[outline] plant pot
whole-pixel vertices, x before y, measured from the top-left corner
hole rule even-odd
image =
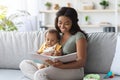
[[[92,23],[90,21],[86,21],[85,23],[86,25],[90,25]]]
[[[102,9],[108,9],[108,6],[101,6]]]
[[[50,7],[46,7],[47,10],[50,10],[52,8]]]

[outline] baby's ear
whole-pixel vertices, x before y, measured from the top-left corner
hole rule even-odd
[[[59,40],[56,41],[59,43]]]

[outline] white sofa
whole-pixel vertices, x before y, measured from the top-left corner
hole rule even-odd
[[[23,75],[19,69],[19,63],[24,59],[28,59],[30,58],[28,54],[33,51],[36,51],[39,47],[39,46],[42,42],[44,38],[43,32],[0,32],[0,80],[30,80],[23,76]]]
[[[19,69],[19,63],[24,59],[30,59],[29,55],[28,54],[32,51],[36,51],[43,42],[44,38],[44,32],[39,32],[35,31],[37,32],[0,32],[0,80],[30,80],[24,76]],[[99,73],[101,76],[101,80],[105,80],[103,78],[105,75],[110,69],[111,64],[115,53],[116,40],[116,36],[120,33],[89,33],[88,45],[87,62],[85,68],[85,73]],[[120,80],[120,76],[115,76],[114,78],[108,79],[106,80]]]

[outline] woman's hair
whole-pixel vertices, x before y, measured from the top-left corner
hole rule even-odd
[[[83,31],[81,30],[78,24],[78,16],[77,12],[74,8],[68,7],[62,7],[56,14],[55,24],[55,28],[59,31],[58,32],[62,33],[61,32],[58,26],[58,18],[61,16],[65,16],[69,18],[72,22],[72,26],[70,30],[70,33],[73,35],[79,31],[82,32],[87,38],[87,34]]]
[[[45,37],[47,33],[57,34],[56,35],[57,39],[60,40],[60,36],[59,32],[55,29],[48,29],[45,33]]]

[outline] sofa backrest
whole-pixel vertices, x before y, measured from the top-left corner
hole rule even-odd
[[[110,71],[111,64],[114,56],[115,52],[116,45],[117,35],[120,35],[120,33],[105,33],[100,32],[96,33],[92,33],[88,34],[88,43],[87,58],[87,62],[85,68],[85,72],[88,73],[108,73],[106,72]]]
[[[37,32],[0,32],[0,68],[6,68],[19,69],[19,64],[23,59],[27,59],[28,58],[28,54],[33,51],[37,51],[40,45],[43,43],[44,39],[44,32],[39,32],[35,31]],[[88,36],[88,43],[87,58],[87,62],[85,68],[85,72],[88,73],[107,73],[110,69],[111,64],[115,53],[116,41],[117,35],[120,35],[120,33],[89,33]]]
[[[23,59],[27,59],[28,53],[32,52],[33,51],[37,51],[40,45],[43,43],[44,39],[44,33],[42,32],[0,32],[0,68],[8,68],[19,69],[19,64]]]

